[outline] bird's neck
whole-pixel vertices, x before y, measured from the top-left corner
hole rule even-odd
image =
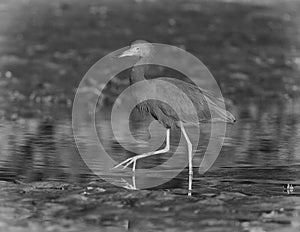
[[[137,83],[137,82],[146,80],[145,75],[145,67],[143,65],[137,66],[139,65],[135,65],[135,67],[134,65],[131,71],[130,83],[131,85]]]

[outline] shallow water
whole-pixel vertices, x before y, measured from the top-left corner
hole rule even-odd
[[[291,170],[297,170],[300,164],[300,130],[299,123],[300,107],[298,99],[284,101],[271,99],[264,99],[264,101],[254,101],[235,106],[233,112],[239,120],[234,124],[228,124],[223,146],[221,153],[210,172],[214,173],[215,169],[235,174],[235,168],[240,175],[232,177],[235,179],[259,181],[265,180],[280,184],[280,181],[292,181],[293,184],[297,184],[297,173],[292,176]],[[28,181],[45,180],[49,178],[57,178],[68,181],[86,174],[91,174],[84,162],[77,149],[73,135],[71,119],[66,115],[60,119],[22,118],[14,120],[1,120],[0,128],[1,140],[1,176],[10,179],[20,178]],[[144,125],[133,122],[131,131],[127,131],[122,118],[119,119],[119,137],[115,137],[112,131],[111,122],[106,113],[104,117],[99,116],[96,123],[98,138],[91,139],[88,132],[92,130],[88,125],[82,125],[82,135],[77,142],[82,143],[87,147],[102,144],[106,152],[118,163],[131,156],[149,151],[149,132]],[[179,168],[180,160],[187,161],[185,143],[179,143],[180,131],[174,130],[171,134],[171,153],[141,160],[140,168],[161,164],[169,158],[178,146],[181,146],[178,165],[174,164],[173,169]],[[210,132],[209,124],[205,124],[200,127],[201,132],[198,147],[193,146],[195,151],[194,160],[194,167],[198,168],[205,151]],[[151,127],[151,137],[159,138],[157,144],[164,146],[165,129],[157,127],[156,131]],[[192,141],[198,131],[194,131],[187,128]],[[131,132],[138,140],[132,143],[128,136]],[[122,144],[127,144],[129,149],[133,148],[134,152],[126,151]],[[258,174],[259,169],[265,175]],[[278,172],[278,177],[271,176]],[[257,170],[251,174],[252,169]]]

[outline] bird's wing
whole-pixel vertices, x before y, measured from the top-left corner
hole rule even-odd
[[[156,84],[155,87],[156,95],[160,98],[162,102],[166,103],[171,107],[166,107],[164,103],[159,105],[160,109],[167,117],[174,118],[174,111],[177,115],[181,121],[186,122],[193,123],[197,123],[205,118],[205,112],[207,112],[205,103],[204,99],[198,99],[204,97],[198,94],[199,90],[198,89],[196,94],[200,96],[195,96],[196,90],[187,85],[182,85],[186,82],[176,83],[169,81],[170,78],[159,78],[154,80]],[[198,119],[198,115],[200,112],[201,119]],[[172,110],[169,109],[172,108]]]
[[[171,86],[162,82],[156,86],[157,95],[158,94],[168,100],[169,105],[176,111],[181,120],[192,123],[197,123],[200,121],[204,121],[212,119],[216,119],[228,122],[234,122],[235,120],[234,116],[230,112],[226,111],[223,99],[216,97],[211,93],[198,87],[198,86],[173,78],[159,78],[157,80],[166,81],[176,86],[171,87]]]

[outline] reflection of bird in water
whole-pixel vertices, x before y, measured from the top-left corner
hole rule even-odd
[[[189,195],[191,194],[192,186],[192,177],[193,173],[192,168],[192,144],[185,130],[184,124],[197,123],[213,119],[211,112],[219,119],[226,122],[235,122],[235,119],[233,115],[218,105],[219,99],[206,92],[195,85],[173,78],[160,78],[157,80],[164,80],[176,86],[181,91],[176,91],[168,85],[159,84],[159,82],[147,81],[143,88],[144,89],[135,89],[135,96],[137,100],[146,99],[137,106],[140,114],[148,113],[166,128],[166,145],[163,149],[135,156],[126,160],[115,166],[116,168],[124,164],[124,169],[131,164],[133,164],[133,171],[135,171],[137,160],[143,158],[168,152],[170,148],[170,129],[178,127],[180,128],[187,143],[188,147],[189,177]],[[138,61],[133,67],[131,72],[130,81],[131,85],[135,84],[140,81],[145,81],[145,66],[139,65],[139,63],[144,64],[150,59],[153,53],[153,45],[143,41],[137,41],[132,44],[130,48],[122,53],[119,57],[137,57]],[[153,92],[157,96],[162,96],[176,110],[172,109],[169,105],[161,101],[152,100]],[[196,110],[196,114],[190,113]],[[192,102],[193,106],[189,104]],[[147,94],[147,92],[152,94]]]

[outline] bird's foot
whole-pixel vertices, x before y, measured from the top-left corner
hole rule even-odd
[[[135,182],[133,182],[133,185],[128,182],[123,178],[122,179],[122,180],[124,183],[123,187],[127,189],[133,190],[137,190],[136,185],[135,187]]]
[[[132,171],[135,172],[136,164],[137,160],[141,158],[143,158],[147,156],[148,156],[149,153],[144,153],[146,154],[139,155],[129,158],[113,167],[113,169],[117,168],[123,165],[125,166],[121,169],[123,169],[127,168],[130,164],[134,164],[133,165]]]
[[[130,165],[132,163],[136,163],[136,159],[133,159],[136,157],[131,157],[133,158],[129,158],[113,167],[113,169],[117,168],[123,165],[124,165],[122,169],[124,169]]]
[[[286,192],[288,194],[292,194],[294,192],[295,188],[292,184],[288,184],[284,186],[284,192]]]

